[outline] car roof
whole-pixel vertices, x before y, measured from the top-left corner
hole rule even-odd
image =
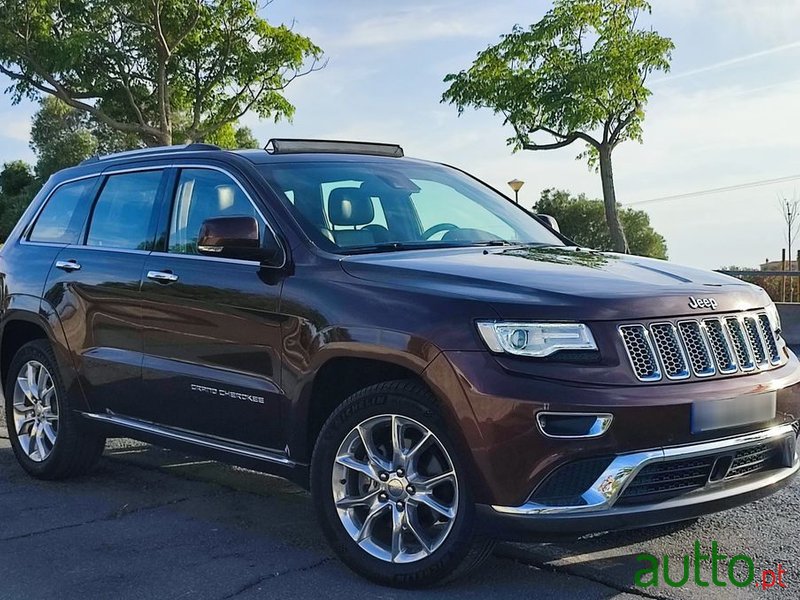
[[[271,152],[264,149],[244,149],[230,150],[207,144],[193,144],[181,146],[167,146],[142,149],[89,158],[76,166],[61,170],[53,175],[54,182],[102,173],[110,167],[115,169],[150,165],[158,161],[186,160],[187,158],[229,160],[234,156],[248,161],[256,166],[271,164],[335,162],[383,162],[390,163],[400,161],[406,163],[433,164],[428,161],[402,156],[402,149],[398,146],[357,142],[342,142],[351,145],[347,148],[358,147],[361,143],[367,148],[363,151],[347,151],[347,149],[328,151],[313,150],[309,151],[296,150],[284,153]],[[371,153],[368,148],[382,146],[399,149],[400,156],[384,153]],[[321,140],[307,140],[327,144],[335,144],[340,143]]]

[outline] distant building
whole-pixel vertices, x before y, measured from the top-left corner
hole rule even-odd
[[[798,265],[797,261],[792,261],[785,266],[784,270],[781,260],[771,261],[768,260],[760,265],[760,271],[777,271],[786,270],[789,271],[798,270]]]

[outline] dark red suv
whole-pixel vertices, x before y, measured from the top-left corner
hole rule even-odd
[[[373,580],[397,586],[422,586],[462,573],[487,556],[495,539],[573,535],[684,520],[758,499],[784,486],[796,472],[800,367],[781,337],[778,313],[762,289],[731,278],[655,260],[580,249],[559,233],[553,219],[529,214],[492,188],[456,169],[404,157],[398,145],[273,139],[268,150],[231,152],[203,144],[145,150],[93,159],[53,176],[29,208],[0,252],[0,360],[11,443],[21,466],[37,478],[60,478],[83,473],[100,457],[107,436],[132,437],[283,476],[310,488],[326,536],[344,563]]]

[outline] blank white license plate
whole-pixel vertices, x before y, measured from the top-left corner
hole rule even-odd
[[[777,393],[773,391],[765,393],[748,395],[735,398],[711,401],[702,401],[694,402],[692,406],[692,432],[696,433],[719,429],[737,427],[757,423],[769,421],[775,418]]]

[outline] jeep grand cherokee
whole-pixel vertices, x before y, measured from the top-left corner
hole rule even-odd
[[[762,289],[731,278],[655,260],[581,249],[560,234],[552,219],[529,214],[501,194],[458,169],[403,157],[402,148],[394,145],[274,139],[266,150],[232,152],[201,144],[145,150],[96,158],[51,177],[0,251],[0,363],[11,444],[21,466],[33,476],[48,479],[79,475],[94,465],[109,436],[127,436],[280,475],[310,488],[324,534],[345,564],[377,582],[408,587],[432,584],[470,569],[489,554],[494,540],[585,533],[685,520],[761,498],[786,485],[797,470],[798,362],[781,338],[778,312]]]

